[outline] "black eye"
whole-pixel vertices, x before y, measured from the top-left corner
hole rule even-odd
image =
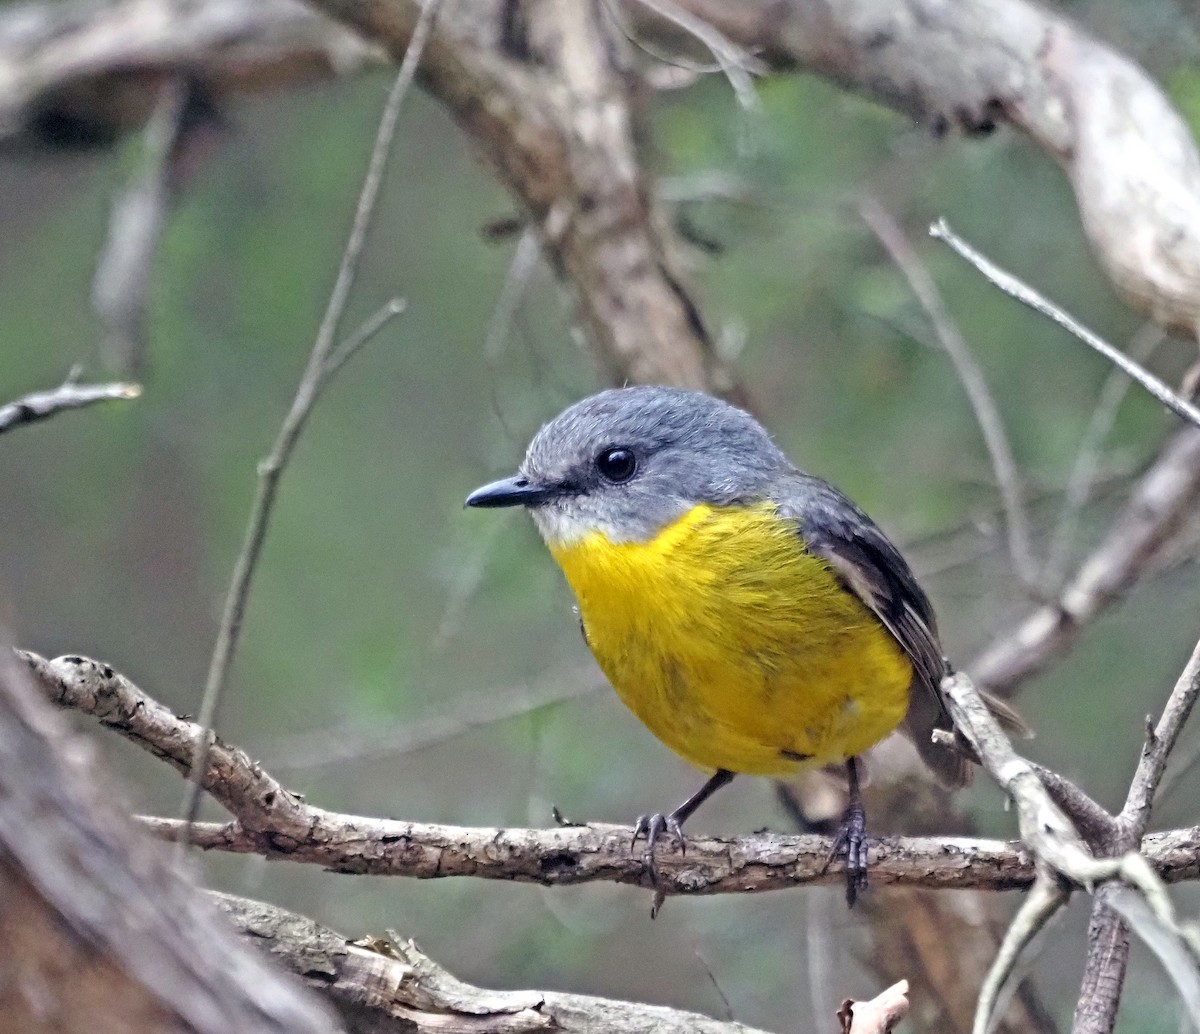
[[[596,457],[596,466],[603,477],[609,481],[616,483],[628,481],[636,472],[637,464],[634,454],[631,450],[624,448],[616,448],[603,451]]]

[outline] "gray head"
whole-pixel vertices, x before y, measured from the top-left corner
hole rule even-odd
[[[596,530],[614,541],[645,541],[699,503],[721,505],[766,498],[775,479],[794,470],[761,426],[749,414],[709,395],[677,388],[648,386],[606,390],[579,401],[548,423],[534,436],[517,476],[479,488],[466,499],[469,506],[527,506],[548,543],[568,543]]]

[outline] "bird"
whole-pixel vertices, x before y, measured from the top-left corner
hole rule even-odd
[[[947,787],[963,786],[971,779],[970,749],[934,732],[954,728],[938,686],[950,669],[940,641],[933,607],[901,553],[869,516],[830,483],[794,467],[753,415],[709,394],[675,387],[644,385],[603,390],[571,405],[536,432],[515,475],[477,488],[465,499],[468,507],[524,507],[575,594],[584,639],[616,694],[662,743],[709,776],[698,790],[672,811],[638,817],[632,843],[645,836],[651,879],[656,881],[655,845],[670,835],[684,846],[683,825],[708,798],[739,774],[782,778],[809,769],[845,766],[849,801],[829,859],[844,855],[849,905],[867,886],[867,830],[861,791],[862,754],[901,726],[928,767]],[[992,708],[1013,725],[1020,720],[997,700]]]

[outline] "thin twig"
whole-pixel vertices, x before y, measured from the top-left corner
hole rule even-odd
[[[1121,822],[1129,823],[1139,838],[1147,826],[1154,796],[1161,780],[1169,757],[1200,692],[1200,642],[1198,642],[1174,686],[1158,722],[1149,736],[1130,786],[1124,807],[1118,818]]]
[[[160,90],[157,104],[140,138],[137,167],[112,206],[107,236],[98,259],[92,285],[92,303],[106,330],[102,347],[110,368],[123,372],[140,372],[144,366],[146,345],[146,312],[156,254],[181,181],[182,163],[178,160],[190,131],[200,125],[196,112],[202,109],[192,96],[197,87],[187,76],[179,75],[168,80]]]
[[[1042,873],[1038,877],[1006,931],[996,956],[980,988],[971,1034],[988,1034],[1003,988],[1017,967],[1020,958],[1037,936],[1069,900],[1069,891],[1050,874]]]
[[[1136,381],[1161,403],[1186,420],[1200,428],[1200,410],[1173,391],[1168,385],[1022,281],[993,263],[952,231],[945,219],[941,218],[931,225],[929,235],[946,243],[997,287],[1015,299],[1052,320],[1099,353]]]
[[[892,215],[874,198],[867,197],[859,201],[858,212],[898,267],[926,314],[943,349],[949,358],[968,398],[992,462],[1003,506],[1010,554],[1017,576],[1026,587],[1032,588],[1039,583],[1020,476],[999,409],[989,389],[983,372],[949,312],[933,279]]]
[[[28,424],[49,418],[62,411],[84,407],[103,401],[131,399],[139,397],[142,391],[141,384],[123,382],[86,385],[76,384],[73,374],[59,387],[46,391],[30,393],[0,407],[0,433]]]
[[[579,669],[539,681],[537,685],[495,689],[462,697],[447,712],[424,719],[407,719],[394,727],[367,731],[360,728],[327,729],[289,737],[268,744],[263,753],[277,769],[295,771],[401,755],[428,748],[465,734],[592,694],[604,687],[588,669]]]
[[[338,373],[341,369],[354,355],[380,332],[386,324],[406,310],[406,303],[403,298],[394,297],[374,312],[328,356],[320,374],[321,378],[326,382]]]
[[[1048,551],[1043,584],[1048,587],[1060,586],[1068,561],[1080,515],[1087,504],[1095,482],[1104,443],[1110,434],[1120,407],[1132,383],[1120,370],[1112,370],[1102,386],[1087,427],[1084,432],[1068,479],[1061,511]],[[1165,337],[1160,327],[1147,322],[1134,336],[1129,347],[1129,356],[1138,363],[1145,363]]]
[[[756,114],[761,113],[761,104],[754,89],[752,74],[764,71],[763,65],[708,22],[685,10],[671,0],[638,0],[643,6],[661,18],[673,24],[695,38],[713,55],[743,108]]]
[[[296,394],[271,453],[259,464],[259,489],[252,508],[241,552],[238,556],[220,624],[199,713],[199,724],[204,731],[198,742],[192,770],[198,780],[205,767],[204,757],[210,748],[213,724],[239,639],[252,580],[263,545],[281,475],[323,386],[327,383],[327,366],[331,355],[354,352],[350,347],[334,352],[337,334],[356,275],[375,207],[403,99],[411,85],[437,10],[439,0],[430,0],[423,7],[410,44],[386,102],[335,284]],[[196,818],[202,788],[198,781],[193,781],[183,803],[184,827],[180,837],[181,846],[186,844],[186,825]]]
[[[537,232],[531,227],[525,227],[515,246],[505,279],[489,320],[484,340],[484,355],[490,361],[496,360],[502,352],[510,330],[514,316],[524,296],[541,254]]]

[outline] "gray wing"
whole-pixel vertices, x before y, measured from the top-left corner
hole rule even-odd
[[[970,778],[970,762],[958,752],[931,740],[934,728],[953,729],[938,687],[948,668],[940,643],[933,608],[900,552],[865,513],[828,483],[808,475],[798,474],[774,500],[781,514],[796,521],[798,530],[810,552],[823,558],[848,589],[854,592],[898,642],[914,666],[914,681],[921,683],[921,691],[912,693],[905,725],[924,761],[949,785],[964,785]]]

